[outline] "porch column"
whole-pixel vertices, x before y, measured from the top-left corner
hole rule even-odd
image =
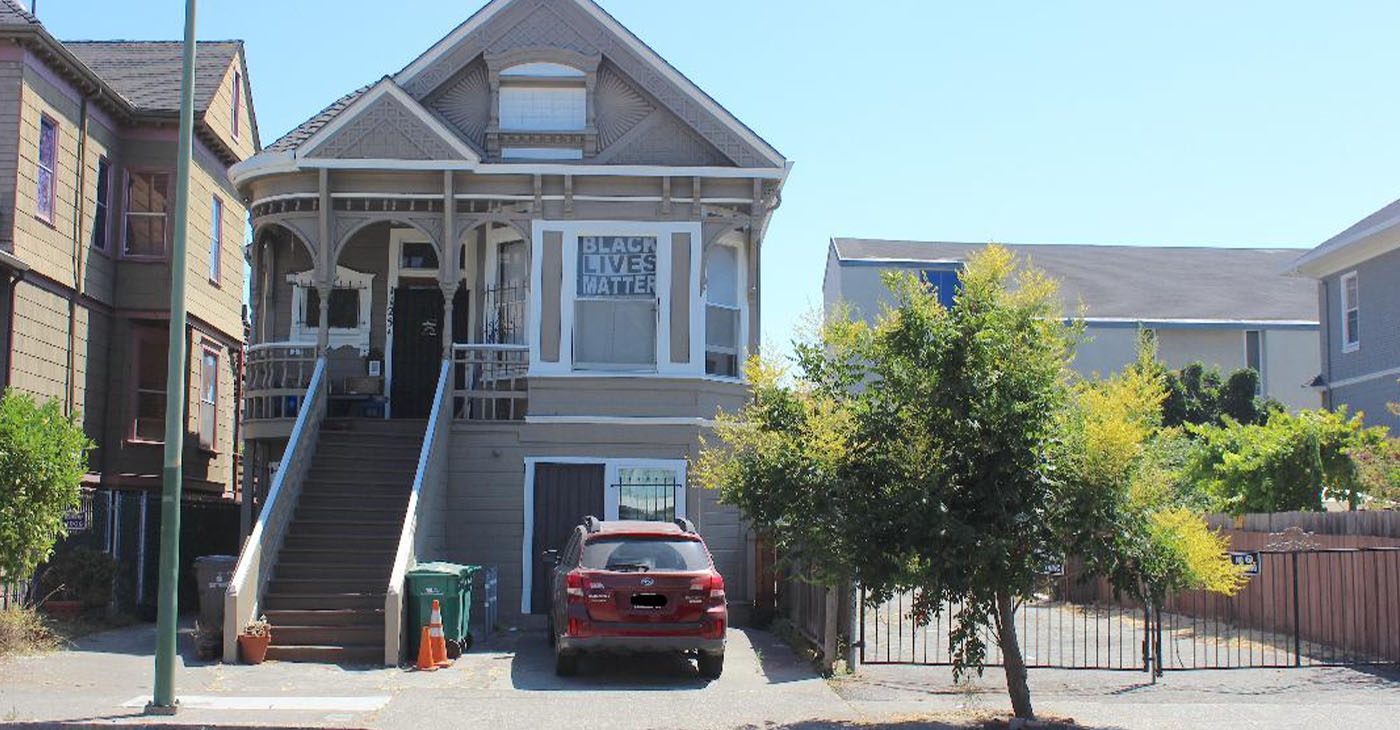
[[[460,285],[455,277],[449,281],[439,281],[444,300],[444,308],[442,334],[443,352],[443,359],[451,359],[453,355],[454,299]]]
[[[443,232],[439,258],[439,282],[444,296],[443,337],[443,359],[451,359],[453,355],[453,319],[455,295],[458,289],[461,276],[458,266],[457,243],[455,224],[455,202],[453,172],[446,169],[443,173]]]
[[[328,352],[329,344],[329,306],[333,288],[332,282],[324,281],[318,282],[317,289],[320,299],[317,345],[318,353],[323,356]]]

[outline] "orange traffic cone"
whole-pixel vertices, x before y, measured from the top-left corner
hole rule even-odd
[[[438,668],[433,659],[433,653],[431,643],[430,628],[425,626],[421,629],[420,645],[416,667],[417,670],[424,671],[434,671]]]
[[[439,600],[433,600],[429,629],[429,639],[431,646],[431,654],[433,662],[437,667],[450,667],[452,663],[448,658]]]

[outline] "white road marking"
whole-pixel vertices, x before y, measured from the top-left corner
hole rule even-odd
[[[180,708],[189,709],[268,711],[273,710],[312,711],[371,712],[381,709],[389,703],[390,695],[346,697],[306,697],[284,696],[258,697],[186,695],[178,698]],[[124,703],[123,707],[144,707],[150,699],[146,696],[141,696]]]

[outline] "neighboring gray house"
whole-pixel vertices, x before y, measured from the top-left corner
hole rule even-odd
[[[1352,411],[1364,411],[1368,425],[1386,425],[1396,434],[1400,434],[1400,419],[1387,409],[1387,404],[1400,401],[1400,316],[1400,201],[1396,201],[1368,216],[1294,261],[1291,272],[1318,280],[1317,304],[1322,324],[1321,369],[1317,382],[1327,407],[1348,406]]]
[[[1293,409],[1318,407],[1318,394],[1308,385],[1317,372],[1317,322],[1312,289],[1280,273],[1300,253],[1296,250],[1070,245],[1008,245],[1009,249],[1059,281],[1067,315],[1074,316],[1084,304],[1088,339],[1079,347],[1074,368],[1085,376],[1114,374],[1135,358],[1138,329],[1154,330],[1159,346],[1159,356],[1169,367],[1179,368],[1198,360],[1227,372],[1248,366],[1260,372],[1262,392]],[[823,295],[827,311],[844,300],[858,317],[872,317],[891,296],[880,278],[886,270],[910,270],[941,286],[948,300],[965,260],[985,244],[877,240],[836,238],[830,243]]]
[[[246,381],[246,468],[266,501],[236,570],[226,604],[225,653],[233,659],[235,635],[249,618],[265,614],[273,624],[273,659],[398,662],[404,571],[417,561],[439,559],[497,567],[501,622],[541,624],[549,597],[542,551],[560,546],[583,517],[695,521],[724,573],[734,621],[742,621],[757,592],[754,537],[735,509],[690,483],[688,469],[719,408],[736,408],[748,399],[741,364],[759,340],[759,249],[790,168],[785,158],[590,0],[494,0],[403,69],[341,98],[230,173],[251,210],[252,332]],[[687,20],[722,34],[726,21],[693,9]],[[304,69],[308,90],[318,89],[314,64]],[[376,40],[372,17],[366,16],[365,43]]]

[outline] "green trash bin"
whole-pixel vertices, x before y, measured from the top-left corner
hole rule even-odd
[[[450,657],[455,658],[470,648],[472,641],[470,630],[470,610],[472,599],[472,577],[481,567],[440,562],[421,563],[406,574],[407,609],[406,624],[406,658],[413,662],[417,657],[423,627],[430,625],[433,600],[440,602],[445,637]]]

